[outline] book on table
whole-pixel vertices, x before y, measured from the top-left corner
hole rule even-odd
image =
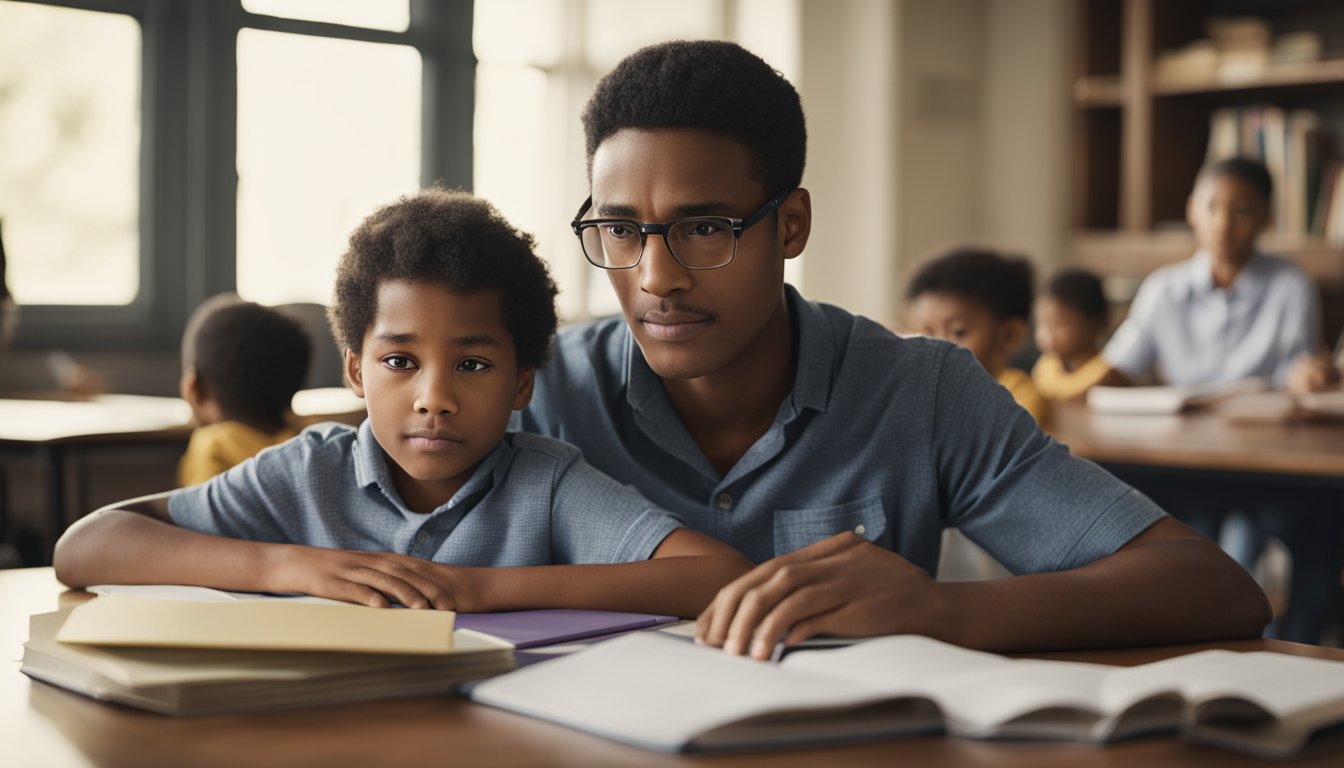
[[[1344,720],[1344,663],[1262,652],[1206,651],[1131,668],[1076,662],[1017,659],[963,649],[924,637],[896,636],[868,640],[841,650],[795,651],[777,665],[757,662],[654,633],[637,633],[543,664],[520,669],[476,684],[470,692],[473,700],[650,749],[689,752],[781,746],[938,733],[971,738],[1047,739],[1102,743],[1145,734],[1179,731],[1184,737],[1267,756],[1295,755],[1317,734]]]
[[[594,611],[549,610],[478,614],[425,610],[377,609],[314,597],[238,593],[181,585],[106,585],[90,588],[100,596],[63,611],[32,617],[22,670],[31,676],[99,698],[171,714],[200,714],[268,709],[450,691],[454,686],[514,668],[514,650],[584,640],[676,621],[675,617]]]
[[[399,611],[395,614],[421,614],[438,621],[407,622],[400,618],[384,627],[379,625],[395,612],[352,606],[346,616],[318,615],[308,609],[324,609],[332,606],[290,604],[280,623],[292,627],[314,618],[312,626],[337,633],[336,637],[313,644],[315,649],[300,650],[301,642],[285,641],[283,650],[266,650],[258,640],[272,633],[252,623],[256,619],[276,619],[275,612],[257,613],[253,604],[243,604],[230,635],[246,639],[232,647],[218,638],[198,644],[199,633],[157,625],[132,637],[120,620],[109,622],[109,646],[67,641],[62,630],[85,608],[132,608],[125,614],[140,620],[152,612],[126,603],[145,603],[144,598],[103,596],[79,605],[30,617],[29,639],[24,646],[21,671],[34,678],[95,698],[171,715],[204,715],[265,711],[406,696],[448,693],[459,683],[507,671],[514,666],[511,647],[502,642],[451,632],[451,615],[435,617],[431,612]],[[98,629],[85,618],[68,637],[88,637]],[[427,635],[410,644],[391,636],[410,629]],[[183,625],[211,612],[177,611]],[[188,645],[175,645],[163,637],[182,638]],[[240,607],[228,604],[204,604],[214,609]],[[218,627],[217,619],[208,619],[201,627]],[[256,636],[245,638],[250,629],[261,629]]]
[[[1186,410],[1203,407],[1231,397],[1265,391],[1266,385],[1262,379],[1248,378],[1229,382],[1197,386],[1160,385],[1156,386],[1095,386],[1087,391],[1086,401],[1090,410],[1100,413],[1134,415],[1152,415],[1175,414]]]

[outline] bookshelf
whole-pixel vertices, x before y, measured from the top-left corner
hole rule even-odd
[[[1311,112],[1313,129],[1309,135],[1317,170],[1332,159],[1344,161],[1344,3],[1332,0],[1078,0],[1073,91],[1073,261],[1108,276],[1138,280],[1158,266],[1189,257],[1196,245],[1184,223],[1185,199],[1209,151],[1211,126],[1220,116],[1271,113],[1276,121]],[[1264,249],[1294,259],[1321,283],[1326,300],[1326,330],[1331,340],[1344,323],[1344,237],[1313,234],[1311,225],[1321,185],[1299,170],[1301,189],[1316,188],[1318,193],[1296,192],[1285,225],[1262,240]],[[1247,28],[1267,34],[1259,46],[1245,43]],[[1300,159],[1288,165],[1301,169],[1310,164]]]

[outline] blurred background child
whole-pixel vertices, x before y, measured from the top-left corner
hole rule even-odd
[[[989,249],[961,248],[951,251],[925,264],[912,278],[907,291],[913,329],[925,335],[950,341],[971,351],[982,366],[1010,392],[1016,401],[1040,423],[1047,415],[1047,403],[1026,372],[1009,366],[1009,359],[1021,348],[1028,338],[1033,295],[1033,273],[1029,262],[1020,257],[1004,255]]]
[[[198,426],[178,467],[179,484],[186,486],[201,483],[269,447],[294,437],[299,431],[291,410],[291,401],[307,375],[311,353],[311,340],[296,321],[274,309],[239,300],[234,294],[221,294],[202,303],[191,317],[182,341],[183,372],[180,384],[180,394],[191,406]]]
[[[1179,385],[1220,384],[1254,376],[1275,387],[1283,387],[1295,358],[1318,351],[1321,324],[1318,290],[1306,273],[1290,261],[1257,251],[1258,236],[1270,225],[1273,182],[1264,164],[1248,158],[1231,158],[1207,167],[1199,174],[1187,204],[1187,218],[1200,249],[1189,260],[1157,269],[1143,282],[1124,321],[1102,353],[1113,372],[1105,383],[1126,384],[1156,371],[1165,383]]]
[[[1077,269],[1059,271],[1049,282],[1035,309],[1035,341],[1041,355],[1032,370],[1032,382],[1043,397],[1052,401],[1080,401],[1088,389],[1097,384],[1106,376],[1109,367],[1099,353],[1099,341],[1109,325],[1109,310],[1100,279],[1089,271]]]
[[[1318,289],[1302,269],[1288,260],[1259,252],[1256,241],[1272,222],[1273,179],[1263,163],[1249,158],[1230,158],[1202,169],[1187,202],[1187,219],[1200,249],[1188,260],[1160,268],[1143,281],[1126,318],[1102,352],[1111,369],[1103,383],[1123,385],[1156,371],[1164,383],[1178,385],[1222,384],[1254,376],[1279,389],[1286,386],[1294,362],[1319,350],[1321,320]],[[1310,488],[1250,496],[1240,487],[1194,490],[1172,483],[1143,486],[1161,506],[1221,545],[1241,565],[1253,573],[1268,537],[1276,537],[1288,547],[1292,562],[1287,610],[1267,629],[1267,636],[1318,643],[1339,578],[1333,551],[1333,517],[1337,517],[1338,495]]]

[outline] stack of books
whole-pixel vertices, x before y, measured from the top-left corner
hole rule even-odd
[[[278,710],[385,698],[449,693],[460,685],[514,669],[519,662],[514,649],[531,649],[675,622],[675,617],[591,611],[550,610],[458,615],[450,611],[378,609],[316,598],[246,595],[189,586],[96,587],[104,593],[90,601],[32,617],[20,670],[31,677],[99,699],[172,715],[207,715]]]

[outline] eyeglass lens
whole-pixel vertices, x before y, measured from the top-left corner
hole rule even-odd
[[[676,259],[685,266],[691,268],[711,268],[725,265],[733,259],[735,248],[735,238],[731,221],[724,218],[709,217],[683,219],[670,223],[664,236],[666,244]],[[641,235],[637,224],[629,221],[613,221],[586,227],[581,232],[582,244],[586,255],[601,267],[620,268],[633,266],[639,261],[646,237],[657,235]]]

